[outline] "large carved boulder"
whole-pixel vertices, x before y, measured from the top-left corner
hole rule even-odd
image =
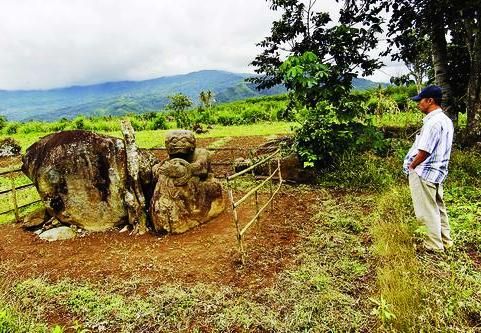
[[[166,133],[166,147],[169,155],[169,159],[155,166],[153,172],[157,182],[151,202],[150,213],[153,226],[157,232],[182,233],[219,215],[224,209],[224,198],[221,184],[215,180],[211,171],[209,151],[203,149],[195,148],[195,137],[191,131],[179,130]]]
[[[75,225],[90,231],[102,231],[127,222],[128,218],[128,212],[125,198],[128,193],[129,180],[126,169],[126,153],[124,144],[122,140],[85,131],[65,131],[46,136],[28,148],[24,157],[22,169],[35,185],[50,215],[55,217],[64,224]],[[155,161],[151,157],[143,158],[139,173],[143,181],[142,185],[148,188],[152,179],[151,166]]]

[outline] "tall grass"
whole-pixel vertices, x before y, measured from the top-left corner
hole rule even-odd
[[[409,196],[406,189],[393,188],[380,197],[375,212],[371,218],[374,222],[371,228],[371,233],[373,237],[373,252],[378,261],[377,278],[379,291],[377,296],[379,299],[377,313],[385,329],[392,328],[401,331],[409,331],[416,327],[417,319],[421,311],[423,284],[418,262],[413,245],[412,236],[415,229],[412,217]]]

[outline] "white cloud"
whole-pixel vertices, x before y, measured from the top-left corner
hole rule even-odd
[[[269,34],[271,24],[278,14],[269,10],[269,3],[263,0],[67,0],[0,0],[0,89],[43,89],[78,84],[82,85],[107,81],[128,80],[139,80],[206,69],[221,69],[238,72],[252,72],[254,68],[247,66],[261,50],[254,45]],[[333,0],[317,2],[320,9],[336,12],[340,5]]]
[[[248,64],[258,52],[254,45],[268,34],[275,13],[271,12],[266,1],[259,0],[227,1],[213,0],[59,0],[1,0],[0,8],[0,89],[19,89],[48,88],[76,84],[86,84],[111,80],[137,80],[204,69],[221,69],[246,72],[250,70]]]

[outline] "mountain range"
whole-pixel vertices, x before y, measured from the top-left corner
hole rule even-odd
[[[216,102],[220,103],[264,95],[280,94],[286,91],[283,86],[277,86],[267,90],[258,91],[253,84],[246,82],[246,78],[253,75],[215,70],[204,70],[183,75],[167,76],[149,80],[109,82],[83,86],[75,86],[45,90],[0,90],[0,115],[4,115],[10,121],[22,121],[37,120],[52,121],[62,118],[71,119],[78,115],[92,116],[107,115],[115,116],[130,113],[141,113],[163,109],[169,102],[168,96],[178,93],[186,94],[195,104],[201,91],[210,90],[214,93]],[[353,86],[357,89],[365,89],[377,86],[378,83],[363,79],[354,79]]]

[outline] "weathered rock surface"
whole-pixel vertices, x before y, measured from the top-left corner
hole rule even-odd
[[[16,156],[20,155],[21,150],[21,146],[20,145],[17,141],[12,138],[6,138],[1,140],[0,141],[0,157],[5,157]]]
[[[219,215],[224,209],[224,198],[221,184],[214,179],[211,169],[209,152],[204,149],[195,149],[195,137],[191,131],[180,130],[169,132],[166,137],[166,145],[169,155],[169,159],[155,166],[153,172],[157,181],[150,207],[150,216],[155,230],[159,232],[182,233]]]
[[[30,214],[25,217],[22,223],[22,227],[26,229],[28,229],[40,227],[47,221],[48,214],[46,214],[46,210],[44,209],[40,209]]]
[[[122,140],[85,131],[65,131],[48,135],[28,148],[23,160],[22,170],[34,183],[50,215],[55,217],[64,224],[77,226],[90,231],[102,231],[127,222],[127,210],[125,204],[125,198],[127,183],[125,146]],[[149,187],[152,180],[151,165],[156,161],[146,156],[139,172],[143,186]]]
[[[47,230],[39,234],[39,238],[45,240],[50,241],[65,240],[72,239],[76,237],[76,232],[69,227],[63,226],[59,227],[58,227]]]
[[[285,180],[296,183],[303,183],[307,184],[314,183],[317,178],[316,172],[313,170],[304,168],[303,164],[296,153],[292,152],[288,154],[281,154],[280,162],[282,179]],[[290,147],[294,144],[292,136],[284,136],[267,142],[256,149],[254,153],[257,158],[250,163],[255,163],[280,148]],[[258,167],[254,171],[256,175],[265,176],[269,176],[269,165],[267,163]],[[270,169],[272,173],[277,167],[277,160],[273,159],[270,163]]]

